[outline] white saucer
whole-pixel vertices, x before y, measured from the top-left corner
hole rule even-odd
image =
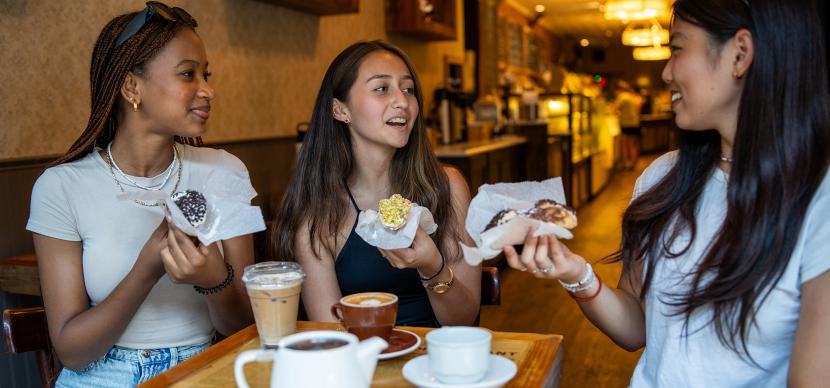
[[[379,360],[385,360],[405,355],[411,353],[419,347],[421,343],[421,337],[409,331],[397,328],[395,328],[392,336],[389,341],[393,341],[397,331],[397,336],[407,335],[415,338],[415,341],[413,345],[397,351],[385,353],[381,353],[378,357]]]
[[[405,379],[416,386],[423,388],[456,388],[462,386],[468,388],[494,388],[501,387],[513,378],[517,371],[517,367],[513,361],[504,357],[490,354],[490,364],[487,373],[481,381],[470,384],[444,384],[438,381],[436,377],[432,375],[429,366],[428,356],[424,355],[414,358],[405,364],[402,371]]]

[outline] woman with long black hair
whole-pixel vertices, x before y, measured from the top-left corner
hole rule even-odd
[[[679,150],[660,157],[638,178],[632,201],[624,215],[621,248],[612,258],[623,262],[623,273],[617,288],[605,287],[583,258],[571,252],[553,237],[528,238],[521,256],[511,247],[505,247],[510,266],[531,271],[541,278],[558,279],[571,294],[589,319],[615,342],[629,351],[646,347],[632,378],[631,387],[750,387],[825,386],[830,379],[830,261],[830,179],[828,173],[830,118],[824,43],[814,0],[679,0],[674,3],[672,55],[662,74],[672,91],[672,108],[681,133]]]

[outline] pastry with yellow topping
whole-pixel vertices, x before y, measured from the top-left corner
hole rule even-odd
[[[390,198],[379,200],[379,218],[382,224],[386,229],[394,231],[403,227],[406,223],[409,213],[411,205],[410,201],[404,198],[399,194],[393,194]]]

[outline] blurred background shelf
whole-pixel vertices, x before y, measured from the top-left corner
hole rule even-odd
[[[260,1],[298,10],[309,13],[320,15],[328,15],[354,13],[359,12],[359,0],[258,0]]]
[[[426,41],[449,40],[455,40],[457,36],[456,21],[456,0],[388,0],[386,8],[386,31]]]

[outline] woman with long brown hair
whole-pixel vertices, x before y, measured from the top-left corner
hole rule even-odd
[[[633,199],[623,217],[621,249],[612,257],[623,262],[623,274],[616,288],[605,286],[583,259],[553,237],[528,238],[521,256],[511,247],[505,247],[510,266],[531,271],[541,278],[559,279],[589,319],[619,345],[631,351],[645,347],[631,381],[631,387],[826,387],[830,378],[830,297],[830,221],[830,173],[830,103],[824,43],[814,0],[679,0],[675,1],[671,45],[673,53],[662,74],[672,91],[672,108],[681,131],[679,149],[657,159],[636,182]]]
[[[316,321],[333,321],[329,308],[343,295],[366,291],[382,291],[394,293],[399,297],[398,324],[424,326],[472,324],[477,317],[480,294],[480,268],[463,264],[458,242],[469,240],[463,226],[470,197],[464,178],[455,170],[441,166],[430,149],[422,115],[422,94],[413,66],[401,50],[383,41],[357,42],[345,49],[332,62],[322,82],[301,153],[276,219],[273,237],[276,259],[293,259],[300,263],[307,274],[301,297],[309,319]],[[360,209],[377,209],[379,200],[396,192],[431,211],[438,225],[437,231],[431,236],[419,229],[410,249],[380,250],[367,244],[354,230]]]
[[[202,187],[210,172],[222,169],[247,176],[246,168],[238,159],[223,151],[190,146],[201,142],[214,93],[207,81],[209,74],[204,44],[195,32],[196,22],[186,11],[150,1],[144,10],[115,17],[103,28],[96,43],[91,60],[91,112],[86,129],[69,150],[39,177],[33,190],[30,216],[27,229],[33,232],[50,338],[64,367],[56,386],[108,387],[135,386],[208,347],[216,331],[227,336],[253,322],[249,304],[238,274],[253,261],[252,236],[242,236],[206,246],[194,244],[183,232],[167,222],[159,203],[118,198],[121,193],[162,192],[166,194]]]

